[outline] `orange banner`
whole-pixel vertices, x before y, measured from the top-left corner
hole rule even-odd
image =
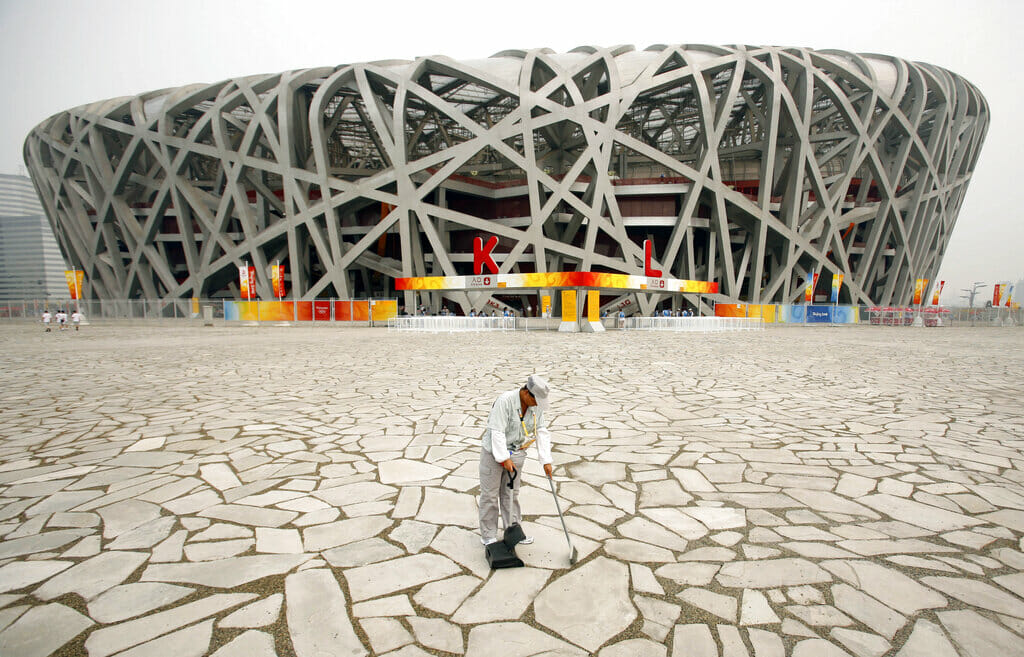
[[[920,278],[915,280],[914,295],[912,305],[920,305],[922,302],[922,298],[929,279],[922,279]]]
[[[272,284],[274,295],[279,299],[285,296],[284,275],[284,265],[275,265],[271,267],[272,279]]]
[[[746,304],[727,304],[719,303],[715,305],[715,317],[747,317]]]
[[[80,270],[64,271],[69,290],[70,298],[73,300],[78,300],[81,292],[84,274],[84,271]]]
[[[324,320],[330,318],[331,301],[301,301],[297,302],[285,301],[226,301],[224,305],[225,320],[260,321],[301,321]],[[367,321],[369,317],[369,307],[372,302],[373,308],[372,312],[374,321],[384,322],[397,316],[398,301],[394,299],[371,301],[334,301],[335,319],[345,321]]]
[[[945,281],[940,281],[939,285],[934,291],[932,301],[932,305],[939,305],[939,298],[944,286]]]
[[[648,277],[633,275],[583,271],[579,272],[557,272],[506,274],[485,274],[478,276],[444,276],[395,278],[395,290],[436,290],[514,288],[569,288],[586,287],[591,288],[645,290],[651,292],[676,292],[698,294],[717,294],[719,289],[718,283],[714,282]]]
[[[372,317],[373,321],[386,321],[397,316],[397,300],[392,299],[390,300],[376,300],[371,302],[372,306]]]

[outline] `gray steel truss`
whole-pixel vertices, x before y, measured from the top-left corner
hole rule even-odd
[[[394,277],[471,274],[473,237],[499,236],[494,258],[501,272],[592,271],[643,273],[643,240],[653,239],[656,264],[668,277],[718,281],[721,300],[782,304],[800,299],[808,275],[821,272],[822,291],[835,273],[845,274],[842,302],[875,304],[908,303],[916,278],[935,278],[987,130],[990,115],[984,97],[969,82],[941,68],[887,56],[779,47],[653,46],[642,52],[626,47],[583,47],[561,55],[545,49],[501,52],[486,60],[459,62],[442,57],[317,68],[184,87],[98,102],[56,114],[36,127],[26,139],[24,157],[67,260],[86,272],[84,296],[102,298],[236,296],[239,265],[255,265],[259,296],[273,299],[268,266],[280,261],[286,268],[290,299],[394,295]],[[467,312],[495,301],[489,292],[404,292],[404,305],[454,303]],[[663,298],[640,292],[631,307],[646,313]],[[497,303],[524,307],[534,298],[505,296]]]

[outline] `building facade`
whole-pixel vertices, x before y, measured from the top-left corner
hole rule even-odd
[[[64,273],[65,264],[56,240],[32,182],[28,177],[0,174],[0,303],[25,300],[40,300],[56,298],[67,298],[69,294]]]
[[[25,143],[25,156],[48,216],[62,228],[67,258],[85,272],[85,296],[103,298],[238,297],[239,266],[254,265],[259,296],[272,299],[270,267],[284,264],[288,299],[399,296],[406,307],[447,305],[468,312],[497,302],[520,311],[539,306],[536,295],[474,291],[395,292],[395,278],[473,274],[475,239],[499,241],[489,254],[501,273],[580,271],[644,274],[644,240],[653,241],[651,265],[672,278],[718,282],[720,301],[785,304],[801,299],[807,279],[820,273],[818,294],[827,294],[832,274],[844,274],[840,302],[882,305],[909,300],[916,278],[935,279],[990,121],[986,100],[968,81],[942,68],[886,56],[780,47],[654,46],[642,51],[626,47],[584,47],[560,55],[544,49],[504,51],[482,61],[459,61],[438,57],[326,67],[201,84],[92,103],[57,114],[35,127]],[[602,306],[648,312],[669,298],[655,292],[602,295]]]

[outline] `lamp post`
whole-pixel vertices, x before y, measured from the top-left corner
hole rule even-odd
[[[978,290],[988,285],[981,282],[974,282],[971,289],[964,288],[960,290],[968,294],[961,295],[961,298],[967,299],[969,303],[969,314],[971,322],[971,326],[974,326],[974,315],[973,310],[975,298]]]

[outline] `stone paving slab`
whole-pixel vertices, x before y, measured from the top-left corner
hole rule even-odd
[[[33,325],[0,324],[0,654],[5,657],[186,655],[331,657],[343,655],[549,655],[762,657],[835,655],[919,657],[1024,655],[1024,329],[920,329],[797,327],[708,336],[643,333],[396,334],[377,329],[94,324],[77,333],[44,333]],[[557,495],[580,560],[574,567],[543,472],[532,457],[523,472],[524,528],[537,542],[520,548],[525,570],[490,572],[475,530],[479,436],[492,400],[536,370],[550,379]]]

